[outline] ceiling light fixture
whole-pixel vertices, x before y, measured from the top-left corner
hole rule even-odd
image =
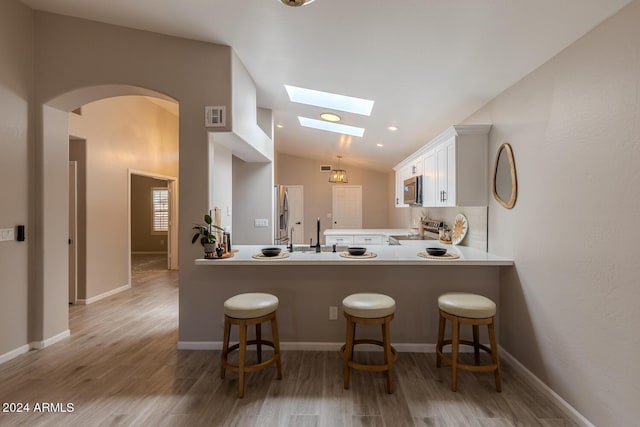
[[[309,4],[313,2],[315,0],[280,0],[282,4],[293,7],[297,7]]]
[[[338,115],[334,113],[326,112],[322,113],[321,112],[320,116],[323,120],[331,122],[339,122],[341,119],[342,118]]]
[[[389,126],[388,125],[388,130],[393,131],[397,131],[398,129],[398,127],[393,125]]]
[[[384,145],[380,143],[379,143],[375,145],[377,145],[377,147],[383,147]]]
[[[313,119],[305,117],[298,116],[298,119],[301,126],[332,132],[354,136],[361,137],[364,135],[364,128],[329,122],[323,120]]]
[[[291,102],[300,103],[335,110],[370,116],[374,104],[374,100],[369,100],[321,91],[293,86],[288,85],[284,85]]]
[[[338,168],[336,169],[332,169],[331,174],[330,172],[329,182],[334,183],[348,183],[348,179],[346,170],[342,169],[340,169],[340,159],[343,157],[339,155],[337,156],[338,160]]]
[[[284,125],[280,123],[275,126],[278,128],[283,128],[284,126]]]

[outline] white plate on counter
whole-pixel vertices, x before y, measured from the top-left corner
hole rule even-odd
[[[468,229],[468,222],[466,217],[462,213],[456,214],[456,216],[453,228],[452,237],[452,243],[455,245],[459,244],[465,237]]]

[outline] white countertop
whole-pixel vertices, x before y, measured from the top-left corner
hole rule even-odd
[[[292,252],[287,258],[269,259],[253,259],[253,255],[259,254],[261,249],[268,245],[235,245],[234,248],[239,250],[233,257],[224,259],[195,259],[195,265],[263,265],[267,266],[282,265],[420,265],[427,266],[444,265],[507,266],[513,265],[513,259],[501,257],[469,247],[461,246],[444,245],[436,241],[402,241],[400,245],[367,245],[368,251],[378,254],[375,258],[358,259],[341,257],[340,253],[326,252],[317,253],[313,252]],[[457,259],[437,259],[423,258],[417,255],[418,252],[424,252],[427,246],[432,247],[445,247],[449,251],[461,256]],[[280,247],[286,252],[286,246]]]
[[[415,230],[405,229],[327,229],[323,232],[325,236],[345,235],[383,235],[387,236],[394,235],[407,235],[411,233],[411,232],[415,233]]]

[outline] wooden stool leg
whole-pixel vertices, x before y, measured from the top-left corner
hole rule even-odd
[[[247,336],[247,325],[245,321],[242,321],[239,326],[240,327],[239,346],[239,388],[238,397],[241,398],[244,396],[244,390],[245,370],[246,358]]]
[[[261,323],[260,325],[259,323],[255,325],[256,338],[256,342],[257,356],[258,363],[262,363],[262,342]]]
[[[391,365],[392,357],[390,339],[390,328],[389,319],[388,317],[382,325],[383,346],[384,350],[384,361],[387,366],[387,391],[390,395],[393,391],[392,376],[392,363]]]
[[[480,365],[480,357],[479,336],[479,325],[472,325],[473,332],[474,354],[474,361],[476,365]]]
[[[225,367],[223,362],[226,362],[228,353],[229,340],[231,325],[229,321],[227,316],[225,316],[224,330],[223,335],[223,344],[221,356],[221,367],[220,378],[225,380]]]
[[[489,322],[488,328],[491,350],[492,361],[496,366],[494,373],[496,388],[497,392],[501,392],[501,381],[500,364],[498,351],[497,342],[495,335],[495,329],[494,322],[493,318],[490,324]]]
[[[350,383],[350,372],[349,361],[351,361],[353,357],[353,351],[355,331],[355,324],[350,316],[347,316],[346,319],[346,339],[345,350],[343,354],[344,362],[343,374],[344,384],[344,390],[349,389]]]
[[[274,350],[274,357],[276,357],[277,379],[282,379],[282,372],[280,351],[279,342],[279,335],[278,331],[277,320],[274,313],[274,317],[271,320],[271,324],[272,338]]]
[[[437,349],[442,353],[443,345],[445,328],[446,324],[446,320],[444,316],[440,312],[439,319],[439,323],[437,343]],[[436,367],[441,367],[441,357],[436,350]]]
[[[457,389],[457,366],[458,362],[459,342],[459,335],[460,325],[457,317],[453,319],[452,343],[452,381],[451,388],[454,393]]]

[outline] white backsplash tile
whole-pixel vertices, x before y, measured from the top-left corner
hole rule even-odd
[[[411,207],[410,224],[410,228],[417,228],[420,216],[432,219],[441,220],[452,229],[457,214],[460,213],[464,214],[468,222],[468,230],[466,235],[460,245],[471,247],[481,250],[486,251],[488,247],[487,233],[488,215],[488,208],[484,206],[480,207],[457,207],[435,208],[429,208]]]

